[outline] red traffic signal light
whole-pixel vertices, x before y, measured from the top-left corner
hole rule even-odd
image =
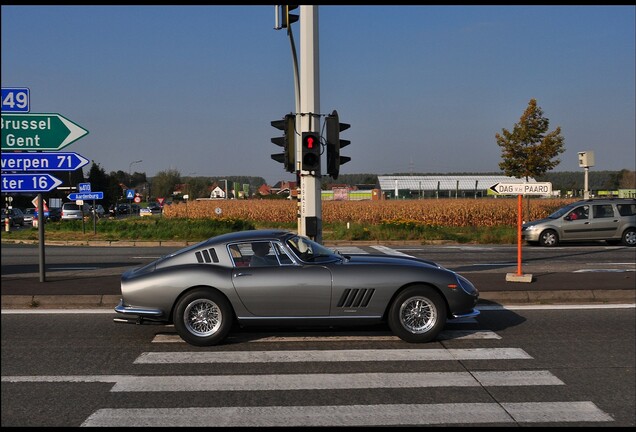
[[[319,135],[315,132],[303,132],[302,137],[302,170],[315,172],[319,174],[320,172],[320,161],[321,149]]]

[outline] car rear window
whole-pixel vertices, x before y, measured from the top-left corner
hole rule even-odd
[[[81,210],[79,205],[75,204],[64,204],[63,206],[63,210]]]

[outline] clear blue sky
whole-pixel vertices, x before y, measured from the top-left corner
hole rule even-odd
[[[504,128],[511,130],[533,97],[550,121],[550,132],[560,125],[567,149],[555,171],[579,171],[577,151],[595,151],[597,170],[636,169],[635,104],[635,6],[319,6],[320,106],[323,115],[337,109],[341,121],[352,125],[341,137],[353,142],[341,152],[353,159],[341,168],[341,174],[365,173],[386,174],[395,173],[498,172],[501,153],[494,136]],[[268,183],[296,178],[269,157],[281,149],[269,141],[281,133],[269,124],[295,109],[292,62],[289,40],[284,30],[274,31],[274,6],[30,6],[2,5],[1,87],[29,87],[32,113],[59,113],[88,130],[90,134],[66,148],[98,163],[107,172],[132,168],[151,176],[166,169],[176,169],[184,176],[261,175]],[[293,25],[296,47],[300,46],[300,22]]]

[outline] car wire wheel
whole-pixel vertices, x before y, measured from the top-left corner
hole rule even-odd
[[[399,311],[399,318],[401,323],[404,328],[412,333],[417,334],[425,333],[431,329],[434,326],[438,319],[437,309],[433,303],[426,297],[412,297],[402,304]]]
[[[219,307],[213,301],[206,299],[198,299],[186,306],[183,317],[185,325],[191,333],[199,337],[207,337],[217,332],[221,325],[223,319],[223,315]]]
[[[398,294],[392,303],[388,311],[387,321],[393,333],[406,342],[419,343],[431,341],[439,334],[446,322],[447,314],[446,303],[438,291],[432,287],[423,285],[417,285],[408,288]]]
[[[200,346],[210,346],[218,344],[226,337],[232,327],[234,314],[228,300],[218,291],[205,288],[196,288],[184,295],[176,304],[174,311],[174,325],[177,332],[182,339],[191,345]]]

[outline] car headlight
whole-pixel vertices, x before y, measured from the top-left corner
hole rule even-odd
[[[472,296],[477,296],[479,293],[475,286],[467,279],[464,277],[456,273],[455,276],[458,282],[458,284],[462,289],[463,291]]]
[[[535,230],[537,227],[533,225],[529,225],[525,227],[525,230],[530,231]]]

